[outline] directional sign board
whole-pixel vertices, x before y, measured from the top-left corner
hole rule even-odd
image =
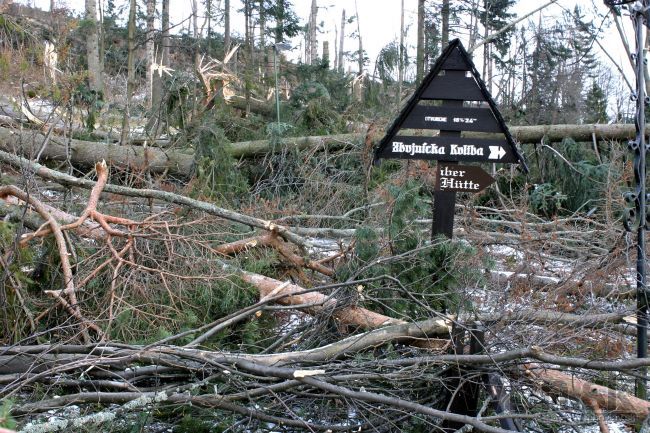
[[[461,166],[457,162],[519,163],[526,172],[528,170],[496,105],[467,52],[457,38],[448,45],[390,127],[373,154],[375,163],[384,158],[438,160],[434,200],[434,209],[432,235],[443,234],[452,238],[455,200],[455,192],[480,192],[495,181],[479,167]]]
[[[505,139],[495,139],[491,140],[467,138],[463,139],[446,136],[429,137],[415,136],[395,136],[389,149],[391,158],[407,159],[469,161],[481,161],[499,163],[518,163],[518,158]]]
[[[437,167],[437,171],[435,189],[437,191],[470,192],[480,192],[496,180],[492,177],[481,168],[474,166],[466,166],[454,164],[448,164],[440,163]]]

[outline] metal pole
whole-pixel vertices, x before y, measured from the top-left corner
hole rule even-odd
[[[645,39],[644,35],[645,21],[645,13],[648,7],[649,0],[643,0],[632,5],[631,10],[635,30],[636,52],[634,56],[635,64],[636,86],[636,116],[635,120],[636,132],[636,139],[629,144],[634,153],[634,166],[636,189],[633,196],[635,205],[635,219],[637,235],[637,256],[636,269],[637,291],[637,358],[646,358],[648,350],[648,336],[647,332],[648,320],[648,302],[646,290],[646,254],[645,250],[646,210],[646,150],[645,129],[646,125],[645,114],[645,107],[648,101],[645,89],[645,73],[646,62],[644,48]],[[647,396],[647,368],[643,368],[639,373],[641,377],[636,380],[636,396],[645,400]]]
[[[278,126],[280,123],[280,102],[279,98],[278,79],[277,53],[278,50],[277,45],[274,45],[274,63],[275,85],[275,92],[277,120]]]

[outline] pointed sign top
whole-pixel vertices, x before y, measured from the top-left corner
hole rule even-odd
[[[385,157],[451,160],[468,160],[498,162],[519,162],[524,170],[529,171],[502,116],[470,57],[459,39],[454,39],[447,46],[395,120],[375,151],[374,158],[375,162]],[[447,144],[427,143],[422,143],[424,137],[397,137],[398,131],[403,128],[464,131],[501,132],[506,140],[484,140],[483,144],[477,144],[481,139],[459,138],[457,146],[472,142],[469,146],[475,151],[473,158],[453,158],[448,150],[455,144]],[[423,100],[479,101],[488,103],[489,108],[475,108],[457,107],[450,109],[440,106],[419,106],[418,102]],[[504,160],[494,161],[487,157],[487,150],[500,145],[505,156]],[[413,145],[402,146],[412,150],[395,154],[392,149],[399,149],[405,139],[410,139]],[[436,137],[428,141],[438,141]],[[446,115],[445,110],[449,110],[450,114]],[[470,76],[473,80],[465,81]],[[438,140],[443,143],[448,140]],[[422,156],[415,156],[418,152]]]

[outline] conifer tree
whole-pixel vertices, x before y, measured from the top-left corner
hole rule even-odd
[[[609,120],[607,113],[607,98],[601,86],[595,81],[593,81],[592,85],[586,94],[584,106],[585,106],[585,112],[584,123],[592,124],[593,123],[605,123]]]

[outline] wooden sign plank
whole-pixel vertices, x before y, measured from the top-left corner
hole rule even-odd
[[[421,95],[421,99],[430,100],[454,100],[477,101],[486,101],[487,99],[473,77],[467,77],[465,71],[451,71],[447,70],[444,75],[437,76],[423,91]]]
[[[465,162],[516,163],[518,159],[505,139],[488,139],[441,136],[435,137],[409,136],[395,136],[391,142],[377,156],[381,158],[408,159],[433,160],[451,160]]]
[[[439,163],[437,167],[437,173],[435,187],[435,191],[471,192],[475,193],[479,192],[496,181],[492,177],[481,168],[474,166],[466,166],[453,164]]]
[[[454,131],[466,131],[496,133],[502,132],[501,126],[499,125],[490,108],[460,107],[434,106],[416,105],[403,122],[401,126],[404,129],[428,129]]]

